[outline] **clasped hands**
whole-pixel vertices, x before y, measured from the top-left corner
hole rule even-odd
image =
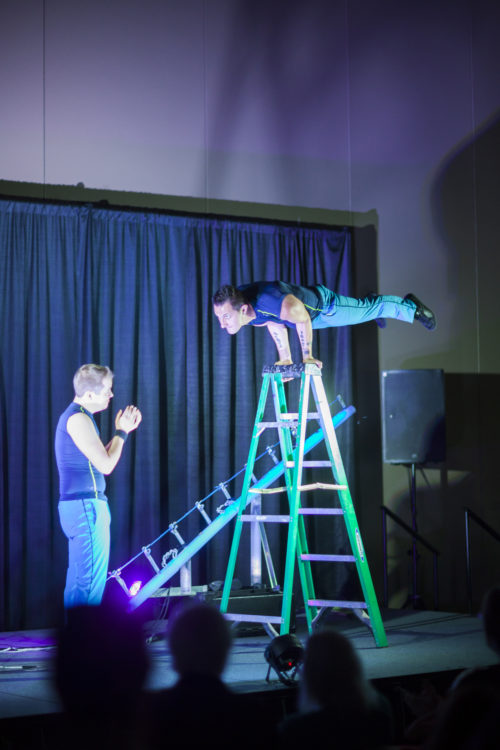
[[[129,433],[136,429],[139,425],[142,419],[142,415],[140,411],[136,406],[129,405],[123,410],[119,410],[115,418],[115,428],[118,430],[122,430]]]

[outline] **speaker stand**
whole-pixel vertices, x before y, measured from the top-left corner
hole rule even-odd
[[[417,544],[417,519],[416,496],[416,463],[406,464],[410,469],[410,501],[412,524],[412,581],[411,592],[404,603],[403,608],[411,608],[417,610],[421,610],[425,609],[425,605],[422,599],[418,593],[417,578],[418,555]]]

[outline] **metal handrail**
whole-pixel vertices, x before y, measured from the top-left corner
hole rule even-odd
[[[384,606],[388,608],[388,577],[387,554],[387,515],[398,525],[410,535],[413,543],[419,542],[432,553],[433,559],[434,609],[438,610],[438,572],[437,559],[440,553],[438,550],[423,537],[406,523],[395,513],[384,505],[381,506],[383,518],[383,546],[384,568]]]
[[[500,543],[500,534],[494,530],[491,526],[467,506],[464,506],[465,516],[466,553],[467,585],[469,608],[469,613],[473,615],[472,600],[472,585],[471,568],[470,545],[470,529],[469,518],[473,520],[494,539]]]

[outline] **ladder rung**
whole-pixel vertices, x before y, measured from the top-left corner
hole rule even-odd
[[[185,596],[187,592],[184,592],[180,586],[178,587],[159,588],[151,594],[151,598],[162,598],[180,596]],[[204,585],[193,585],[190,590],[189,595],[195,595],[201,593],[206,593],[208,590],[208,585],[206,584]]]
[[[282,616],[257,615],[251,614],[229,613],[224,613],[224,616],[226,619],[238,622],[246,622],[269,623],[282,624]]]
[[[297,412],[293,413],[283,413],[279,415],[282,419],[287,420],[291,420],[298,421],[299,415]],[[317,412],[310,412],[306,414],[306,419],[316,419],[314,420],[320,419],[320,414]]]
[[[316,489],[333,490],[347,490],[347,485],[328,484],[320,482],[304,485],[298,487],[298,491],[307,491]]]
[[[337,600],[326,600],[316,599],[314,600],[308,600],[308,606],[321,607],[334,607],[339,608],[362,609],[367,609],[367,605],[365,601],[357,602]]]
[[[344,511],[340,508],[325,508],[307,507],[303,507],[298,509],[298,513],[304,515],[339,515],[343,515]]]
[[[309,553],[300,555],[302,560],[306,560],[322,562],[356,562],[356,558],[352,555],[339,555],[317,554],[312,554]]]
[[[318,482],[318,483],[297,486],[298,491],[308,491],[317,489],[328,490],[334,490],[338,491],[347,489],[347,485],[337,485]],[[249,493],[258,494],[269,494],[282,493],[287,491],[287,487],[285,486],[274,488],[257,488],[251,487],[248,491]]]
[[[292,427],[297,427],[298,423],[296,419],[295,421],[289,420],[279,420],[281,421],[267,422],[262,422],[258,423],[258,427],[260,431],[266,428]]]
[[[249,514],[245,514],[240,517],[240,521],[253,522],[260,522],[283,523],[290,523],[290,515],[265,515]]]
[[[329,460],[325,460],[323,461],[303,461],[301,465],[305,468],[312,468],[329,467],[333,466]],[[286,461],[285,464],[286,468],[295,468],[295,461]]]
[[[255,494],[269,494],[287,492],[287,487],[285,486],[274,488],[249,488],[248,492]]]

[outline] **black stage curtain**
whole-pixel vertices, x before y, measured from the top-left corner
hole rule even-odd
[[[79,365],[88,361],[109,365],[115,373],[114,399],[109,410],[97,417],[104,442],[111,438],[116,410],[131,402],[140,406],[144,421],[125,446],[123,458],[108,483],[112,520],[111,570],[121,566],[180,517],[180,536],[187,542],[205,525],[200,513],[186,513],[216,486],[239,470],[246,461],[261,381],[262,366],[276,361],[274,345],[266,330],[246,328],[233,338],[220,329],[211,307],[211,295],[222,283],[280,279],[303,284],[322,283],[344,294],[349,292],[350,232],[344,229],[276,225],[254,221],[118,210],[82,205],[66,205],[0,200],[0,320],[1,340],[0,387],[0,506],[3,524],[0,563],[2,582],[0,598],[2,629],[45,627],[60,621],[67,552],[57,513],[58,479],[52,446],[57,419],[73,397],[72,376]],[[331,400],[340,392],[349,403],[351,391],[349,328],[316,332],[316,356],[323,360],[325,388]],[[193,584],[223,579],[233,527],[224,529],[193,561]],[[152,552],[158,563],[165,552],[179,543],[169,532]],[[349,473],[351,425],[341,427],[342,452]],[[249,555],[242,550],[236,574],[245,583],[249,582]],[[212,518],[225,499],[219,491],[205,508]],[[283,551],[277,538],[273,540],[276,568],[281,571]],[[227,487],[233,497],[238,497],[242,475]],[[293,382],[289,389],[289,409],[298,390]],[[263,464],[256,473],[260,477],[270,464]],[[297,362],[300,350],[291,336]]]

